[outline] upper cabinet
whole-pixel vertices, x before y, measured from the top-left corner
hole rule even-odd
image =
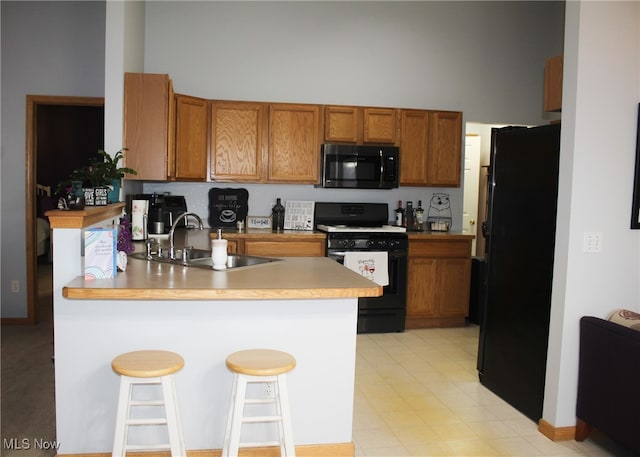
[[[401,109],[400,114],[400,185],[415,186],[429,186],[456,187],[460,186],[461,161],[462,113],[458,112]]]
[[[320,144],[337,143],[395,145],[400,147],[400,186],[460,187],[462,154],[462,116],[460,112],[373,107],[210,100],[174,93],[171,79],[165,74],[125,73],[124,130],[125,164],[139,173],[126,178],[148,181],[245,182],[268,183],[317,184],[320,180]]]
[[[175,179],[187,181],[207,181],[208,169],[207,170],[208,156],[208,100],[184,95],[175,94],[175,101]]]
[[[218,181],[293,183],[317,183],[319,179],[318,172],[320,141],[320,109],[318,105],[299,104],[261,103],[235,101],[213,101],[211,113],[211,180]]]
[[[348,106],[324,106],[324,142],[395,144],[397,140],[397,110],[393,108],[383,108]]]
[[[267,182],[294,183],[307,183],[316,184],[319,180],[320,120],[320,106],[308,104],[285,104],[275,103],[269,105],[268,177]]]
[[[127,179],[164,181],[173,178],[174,172],[173,164],[174,144],[174,111],[173,106],[174,100],[172,82],[167,74],[125,73],[124,96],[124,147],[128,149],[125,155],[125,165],[137,171],[138,175],[126,175]]]
[[[563,56],[561,55],[547,59],[545,67],[544,109],[546,111],[561,111],[562,103],[563,64]]]
[[[428,177],[427,173],[428,165],[429,131],[429,112],[424,110],[400,110],[400,124],[401,128],[400,139],[400,185],[415,186],[423,186],[428,184]]]
[[[359,135],[361,131],[361,124],[360,111],[358,107],[350,106],[326,106],[324,109],[324,116],[325,120],[324,127],[324,140],[327,142],[340,142],[357,143],[359,140]]]
[[[428,154],[428,164],[427,168],[428,184],[434,186],[444,186],[459,187],[460,183],[462,148],[462,112],[435,111],[430,113],[430,125],[429,130],[430,134]]]
[[[392,108],[363,108],[363,143],[388,143],[395,144],[397,135],[397,110]]]
[[[257,182],[262,181],[264,173],[263,167],[265,150],[265,115],[266,105],[262,103],[222,101],[212,101],[211,106],[211,179],[218,180]]]

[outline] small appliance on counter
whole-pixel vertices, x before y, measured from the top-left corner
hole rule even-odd
[[[185,197],[167,194],[136,194],[128,196],[128,213],[133,215],[133,202],[147,201],[146,220],[146,234],[151,235],[157,235],[168,234],[173,223],[177,219],[180,214],[187,212],[187,207]],[[177,226],[179,228],[186,228],[189,222],[185,218],[180,220]],[[147,235],[142,238],[133,238],[136,239],[146,239]]]

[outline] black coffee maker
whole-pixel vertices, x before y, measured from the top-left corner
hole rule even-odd
[[[148,233],[152,235],[155,234],[163,234],[168,232],[168,228],[165,227],[165,221],[164,200],[163,196],[157,194],[153,194],[149,202],[148,217]]]
[[[131,214],[131,200],[149,200],[148,210],[147,223],[148,234],[165,234],[169,233],[171,226],[178,216],[188,211],[185,198],[186,197],[167,194],[159,194],[155,193],[151,194],[135,194],[127,197],[129,204],[129,214]],[[188,221],[184,218],[177,223],[177,228],[183,228],[187,227]]]

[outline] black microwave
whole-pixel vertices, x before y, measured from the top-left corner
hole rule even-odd
[[[398,187],[399,167],[399,147],[389,146],[352,145],[334,144],[323,144],[321,154],[322,187],[331,188],[378,189],[390,189]]]

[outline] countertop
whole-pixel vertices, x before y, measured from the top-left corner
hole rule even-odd
[[[475,238],[475,235],[471,234],[467,234],[459,232],[443,232],[421,231],[422,232],[414,231],[407,232],[409,241],[413,239],[417,240],[420,239],[457,240],[455,239],[464,240],[471,240]]]
[[[172,265],[130,258],[125,272],[119,272],[114,279],[86,280],[79,276],[63,287],[62,296],[72,299],[116,299],[129,300],[133,299],[174,300],[215,300],[238,299],[242,300],[279,299],[305,299],[371,297],[382,295],[382,287],[368,280],[326,257],[283,257],[281,261],[223,271],[218,271]]]

